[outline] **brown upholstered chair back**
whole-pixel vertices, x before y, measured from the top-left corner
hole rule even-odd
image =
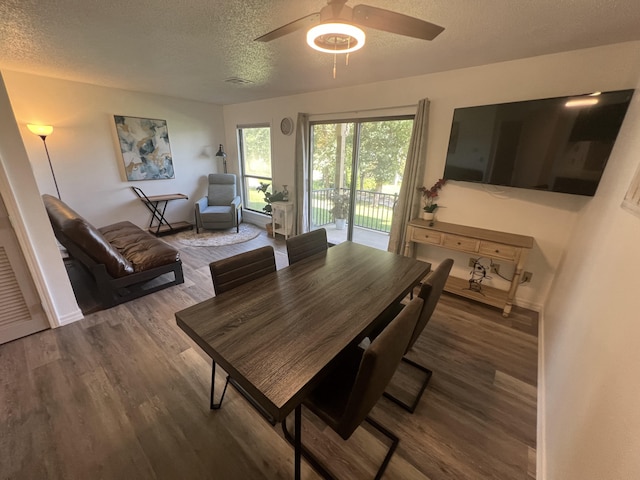
[[[334,429],[342,438],[347,439],[363,421],[380,398],[395,372],[406,350],[408,342],[413,332],[424,303],[420,297],[415,297],[391,322],[364,352],[352,389],[340,419]]]
[[[432,315],[438,302],[453,264],[453,260],[449,258],[441,262],[436,269],[429,274],[423,284],[420,292],[418,296],[424,300],[424,306],[421,314],[408,346],[407,351],[411,349],[426,326]]]
[[[289,263],[291,265],[305,258],[327,250],[328,246],[326,230],[323,227],[309,232],[292,237],[290,237],[286,240],[287,252]]]
[[[269,246],[265,246],[260,248],[210,263],[210,269],[215,293],[219,294],[237,287],[252,280],[256,279],[276,271],[275,257],[273,247]]]

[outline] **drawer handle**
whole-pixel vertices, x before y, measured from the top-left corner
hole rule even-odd
[[[457,245],[461,245],[461,242],[457,242]]]
[[[495,253],[499,253],[501,252],[497,249],[496,248]]]

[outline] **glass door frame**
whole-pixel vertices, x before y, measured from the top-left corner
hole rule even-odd
[[[310,121],[309,126],[308,167],[309,174],[308,183],[307,200],[309,208],[305,213],[310,229],[313,223],[312,212],[313,174],[313,147],[314,143],[313,126],[318,125],[352,123],[354,126],[353,135],[351,169],[349,195],[350,195],[349,210],[347,221],[347,241],[353,241],[353,237],[354,221],[356,213],[356,195],[358,174],[360,165],[360,157],[359,153],[361,134],[361,128],[363,123],[369,123],[402,120],[408,120],[415,121],[415,113],[410,114],[398,114],[386,116],[378,116],[354,118],[345,118],[324,120]]]

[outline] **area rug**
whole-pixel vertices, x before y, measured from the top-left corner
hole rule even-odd
[[[261,229],[254,225],[246,223],[241,223],[237,234],[235,228],[224,230],[201,230],[197,234],[195,228],[188,231],[179,232],[175,237],[179,242],[185,245],[198,247],[221,246],[236,244],[248,241],[257,237],[260,233]]]

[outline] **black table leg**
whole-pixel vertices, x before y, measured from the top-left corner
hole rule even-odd
[[[223,391],[220,400],[217,404],[214,402],[215,380],[216,363],[212,359],[212,374],[211,381],[210,404],[210,410],[216,410],[221,408],[222,402],[224,398],[229,381],[229,374],[227,377]]]
[[[301,405],[298,405],[295,410],[295,418],[294,433],[295,437],[294,450],[294,476],[295,480],[300,480],[301,476],[301,410]]]

